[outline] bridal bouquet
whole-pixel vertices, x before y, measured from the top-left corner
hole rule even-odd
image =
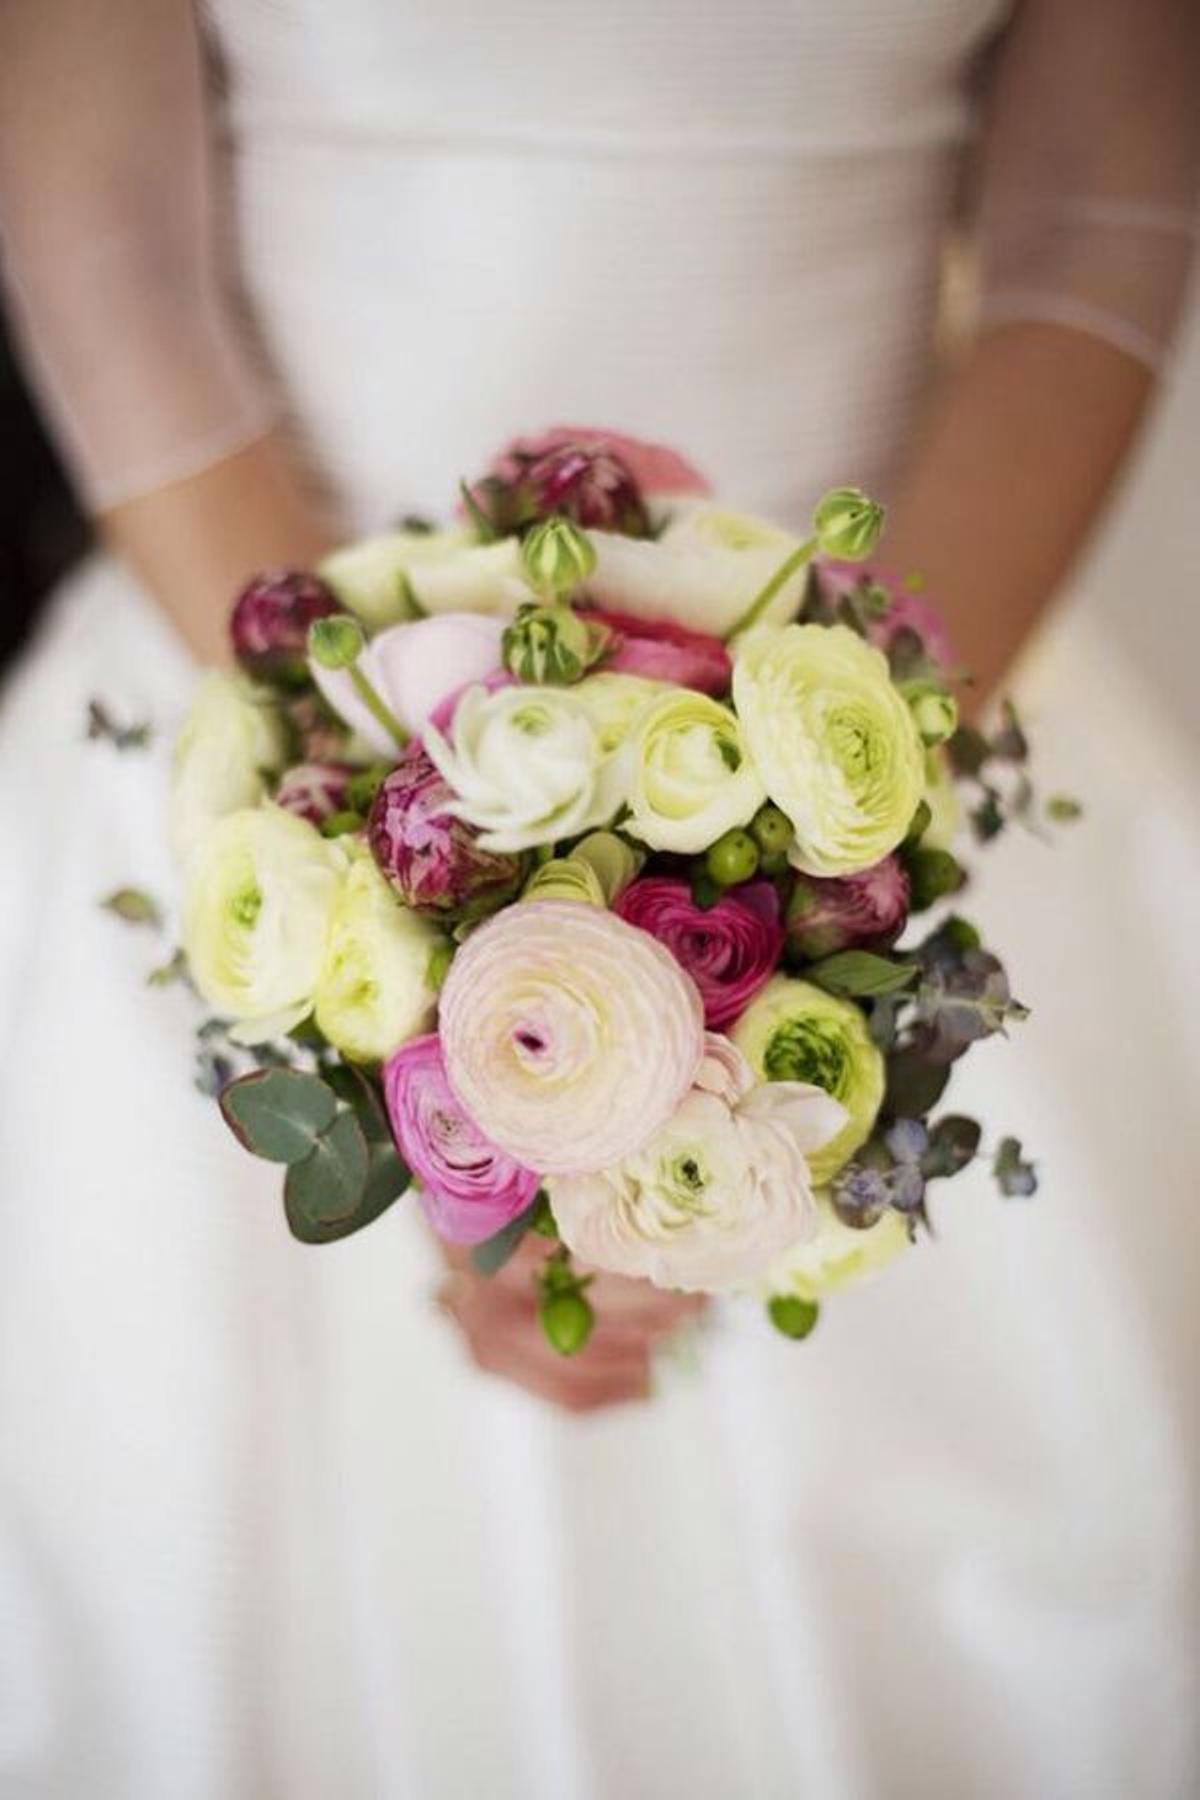
[[[171,822],[184,877],[182,936],[187,975],[214,1014],[201,1028],[205,1067],[225,1120],[248,1150],[285,1166],[285,1215],[297,1238],[324,1243],[365,1225],[410,1190],[436,1232],[494,1272],[528,1230],[545,1237],[540,1313],[551,1343],[578,1351],[592,1327],[588,1269],[641,1277],[668,1289],[758,1294],[786,1335],[806,1336],[823,1296],[902,1255],[926,1222],[927,1190],[981,1155],[980,1126],[938,1106],[958,1057],[1024,1013],[978,930],[944,904],[923,932],[914,922],[964,885],[955,841],[964,783],[980,838],[1032,806],[1022,733],[1011,709],[992,740],[959,726],[947,645],[926,603],[873,568],[882,510],[849,487],[824,496],[806,539],[714,503],[697,471],[676,454],[601,431],[562,429],[515,443],[462,495],[457,524],[441,531],[419,521],[336,552],[316,571],[262,574],[236,600],[230,628],[243,676],[207,676],[175,752]],[[1002,1193],[1032,1193],[1035,1175],[1014,1138],[987,1151]]]

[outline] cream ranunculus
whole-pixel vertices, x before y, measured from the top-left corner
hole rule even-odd
[[[433,1020],[439,964],[447,957],[448,941],[429,920],[401,904],[366,851],[354,850],[332,911],[315,996],[315,1021],[326,1038],[349,1059],[359,1062],[381,1061],[410,1039],[428,1030]]]
[[[436,532],[395,531],[379,534],[332,552],[319,566],[319,574],[343,604],[373,630],[413,617],[410,595],[425,613],[468,612],[510,617],[519,605],[536,597],[525,578],[518,539],[506,538],[490,544],[479,544],[466,529]]]
[[[760,518],[706,505],[681,509],[658,538],[637,538],[601,531],[589,532],[598,562],[586,585],[589,596],[604,607],[645,619],[661,619],[724,638],[787,558],[800,547],[801,538]],[[783,621],[796,614],[807,573],[802,566],[780,587],[763,616],[770,621]]]
[[[896,848],[903,839],[925,790],[925,753],[907,704],[891,681],[885,657],[846,626],[793,625],[752,631],[738,645],[733,678],[733,698],[749,751],[770,797],[792,821],[797,841],[789,859],[805,873],[820,876],[850,875],[872,866]]]
[[[845,1107],[847,1118],[842,1130],[812,1158],[813,1178],[819,1185],[828,1181],[868,1137],[882,1101],[885,1073],[882,1055],[869,1036],[864,1015],[853,1003],[828,994],[813,984],[783,975],[773,977],[740,1016],[731,1034],[758,1077],[766,1081],[804,1082],[819,1087]]]
[[[671,688],[649,706],[638,720],[632,743],[628,830],[655,850],[694,854],[706,849],[727,830],[748,823],[763,802],[766,792],[747,754],[737,719],[730,709],[703,694]]]
[[[811,1235],[818,1223],[806,1157],[837,1132],[844,1110],[816,1088],[787,1083],[755,1086],[749,1065],[728,1039],[710,1033],[696,1082],[666,1124],[632,1154],[607,1171],[554,1178],[547,1185],[561,1237],[573,1253],[598,1268],[651,1281],[664,1288],[718,1292],[763,1276],[783,1249]]]
[[[253,1043],[284,1034],[310,1013],[324,956],[328,924],[341,882],[346,853],[305,821],[270,805],[230,813],[210,828],[200,852],[191,861],[184,895],[182,936],[191,974],[199,991],[220,1016],[237,1021],[240,1040]]]
[[[875,1224],[866,1229],[851,1229],[838,1218],[826,1194],[816,1194],[820,1225],[815,1236],[786,1250],[769,1270],[764,1286],[765,1294],[794,1296],[807,1301],[818,1301],[873,1274],[899,1257],[910,1243],[905,1220],[894,1210],[885,1211]]]
[[[478,830],[484,850],[511,853],[578,834],[611,821],[624,799],[623,769],[615,756],[606,754],[591,709],[580,696],[584,683],[572,688],[504,687],[489,694],[483,687],[469,688],[457,705],[448,737],[429,724],[424,735],[426,751],[458,798],[446,809]]]
[[[185,867],[200,847],[210,826],[229,813],[257,805],[266,792],[268,776],[282,768],[287,756],[284,728],[269,693],[240,677],[213,671],[203,677],[174,748],[169,796],[169,830],[173,851],[181,867]]]
[[[597,730],[601,746],[606,754],[627,748],[635,726],[650,704],[664,693],[666,684],[650,678],[626,673],[602,671],[588,676],[574,687],[573,694],[589,714]]]

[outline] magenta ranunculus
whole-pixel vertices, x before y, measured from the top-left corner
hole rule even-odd
[[[382,1069],[385,1103],[399,1152],[421,1186],[417,1197],[434,1231],[452,1244],[471,1245],[485,1241],[531,1205],[539,1189],[539,1177],[487,1140],[454,1097],[447,1079],[440,1041],[436,1033],[410,1040],[388,1058]]]
[[[721,698],[729,692],[732,675],[732,660],[722,641],[707,634],[693,631],[666,620],[651,621],[591,608],[581,615],[607,627],[613,634],[602,660],[603,669],[669,682]]]
[[[633,882],[616,901],[613,911],[659,940],[672,953],[700,991],[707,1028],[717,1030],[735,1019],[774,972],[785,941],[777,897],[770,882],[750,882],[727,892],[708,910],[695,905],[687,882],[674,877],[648,876]]]
[[[368,840],[377,864],[404,901],[415,910],[434,913],[486,911],[513,897],[526,871],[523,858],[482,851],[474,829],[445,810],[455,796],[419,741],[411,740],[378,791],[368,819]]]
[[[635,536],[646,536],[651,528],[644,496],[654,494],[706,494],[709,490],[704,478],[676,452],[613,432],[584,427],[552,427],[543,432],[513,440],[493,462],[486,476],[474,487],[475,498],[500,531],[517,530],[536,519],[559,514],[580,525]]]
[[[315,825],[345,808],[347,783],[356,771],[346,763],[309,761],[294,765],[284,773],[274,796],[277,805]]]
[[[307,637],[311,622],[342,610],[334,595],[320,578],[302,571],[273,570],[260,573],[244,588],[236,600],[230,620],[232,646],[241,665],[256,678],[286,686],[300,686],[308,682]]]
[[[869,869],[846,877],[826,878],[798,875],[788,909],[786,926],[789,949],[803,960],[814,960],[847,948],[886,944],[898,937],[906,921],[909,901],[909,881],[897,857],[891,855]]]

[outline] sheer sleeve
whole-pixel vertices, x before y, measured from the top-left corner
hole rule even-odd
[[[0,249],[9,306],[36,386],[87,504],[97,511],[194,473],[254,439],[270,425],[275,410],[223,281],[213,202],[213,173],[203,57],[197,22],[188,0],[0,0]]]
[[[1057,322],[1100,336],[1152,367],[1161,361],[1179,314],[1197,230],[1197,197],[1200,190],[1200,3],[1185,0],[1021,0],[999,50],[989,100],[980,192],[981,308],[983,325],[1034,318]]]

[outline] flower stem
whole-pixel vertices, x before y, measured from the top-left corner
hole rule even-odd
[[[748,629],[757,622],[776,595],[795,572],[810,560],[819,547],[818,539],[814,536],[802,543],[786,558],[730,629],[726,632],[724,641],[728,642]]]
[[[394,739],[397,749],[401,749],[409,742],[409,736],[382,699],[356,661],[348,667],[348,674],[356,692],[379,725]]]

